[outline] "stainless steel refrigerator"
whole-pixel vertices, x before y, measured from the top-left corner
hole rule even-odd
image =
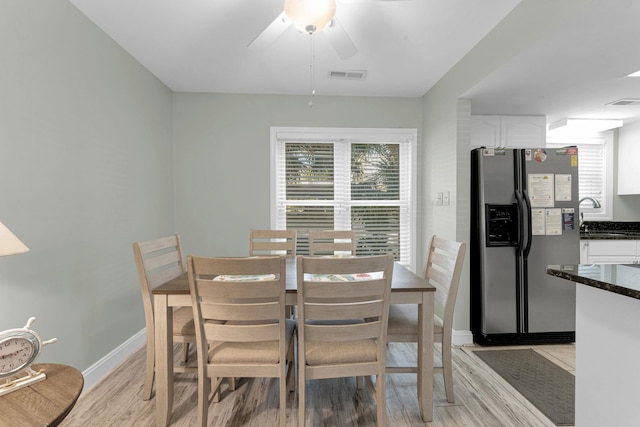
[[[546,275],[546,264],[579,264],[578,186],[578,159],[576,146],[560,149],[541,148],[521,149],[478,148],[471,151],[471,241],[470,262],[471,328],[475,342],[484,345],[499,345],[573,342],[575,338],[575,283]]]

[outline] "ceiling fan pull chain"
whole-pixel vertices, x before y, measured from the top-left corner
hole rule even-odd
[[[313,108],[313,99],[315,95],[315,89],[314,85],[315,81],[314,74],[315,50],[314,39],[314,33],[309,31],[310,39],[310,66],[309,64],[310,72],[310,99],[308,104],[309,108]]]

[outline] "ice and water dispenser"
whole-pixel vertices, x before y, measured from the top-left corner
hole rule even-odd
[[[485,204],[486,212],[486,247],[497,246],[517,246],[518,234],[518,223],[517,208],[516,204],[506,205]]]

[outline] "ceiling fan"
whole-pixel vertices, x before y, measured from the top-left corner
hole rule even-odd
[[[299,31],[311,34],[322,31],[340,58],[344,60],[352,57],[359,51],[336,16],[336,0],[284,0],[284,10],[260,33],[247,45],[249,49],[262,49],[267,47],[277,40],[291,25],[295,25]],[[376,0],[380,1],[398,1],[396,0]]]

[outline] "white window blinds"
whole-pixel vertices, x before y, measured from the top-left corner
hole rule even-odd
[[[275,133],[274,166],[274,227],[282,229],[296,229],[298,233],[297,254],[308,254],[308,230],[351,229],[357,233],[357,255],[371,255],[391,252],[399,262],[410,265],[413,259],[414,195],[412,156],[415,144],[415,131],[397,135],[382,131],[378,133],[373,130],[366,132],[341,134],[341,130],[329,132],[321,129],[301,133],[279,131]]]
[[[592,137],[562,138],[548,138],[547,147],[553,148],[574,145],[578,147],[579,198],[592,197],[601,203],[601,208],[595,208],[590,201],[584,201],[580,206],[580,212],[584,214],[585,220],[612,220],[613,156],[613,139],[612,132],[603,132]]]
[[[579,188],[580,198],[589,196],[603,202],[606,198],[606,154],[604,144],[581,144],[578,151],[579,161],[578,165],[579,169]]]

